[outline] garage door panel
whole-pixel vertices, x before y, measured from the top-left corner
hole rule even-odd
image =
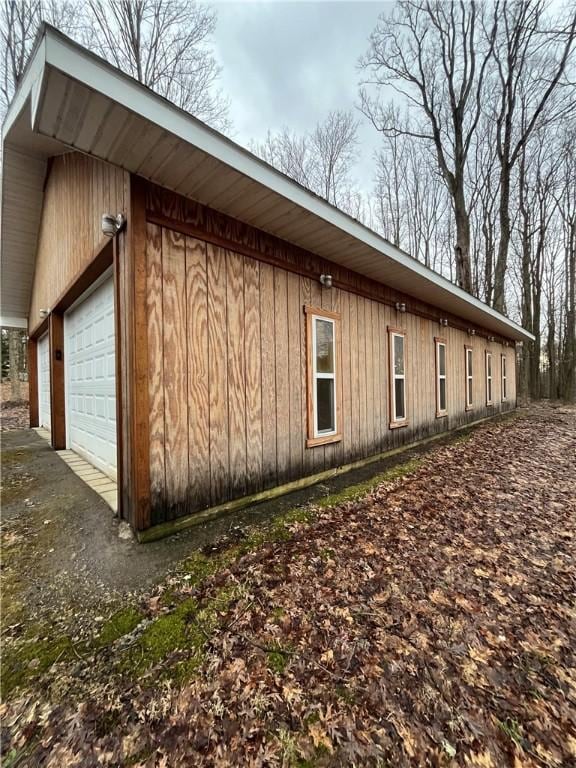
[[[113,297],[113,283],[111,278],[99,287],[66,316],[68,435],[69,447],[81,455],[112,478],[116,479],[116,426],[115,331]]]
[[[49,339],[48,334],[45,334],[38,342],[37,346],[38,362],[38,393],[39,415],[39,425],[49,430],[51,429],[51,413],[50,390],[50,370]]]

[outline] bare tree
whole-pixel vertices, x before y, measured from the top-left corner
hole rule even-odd
[[[563,249],[564,254],[563,265],[564,315],[559,324],[562,331],[562,339],[560,343],[559,390],[561,398],[574,402],[576,401],[576,130],[572,127],[572,131],[566,131],[561,160],[561,168],[562,176],[556,200],[562,225]]]
[[[72,0],[2,0],[0,8],[0,106],[2,114],[6,111],[24,71],[27,59],[32,47],[41,21],[46,20],[69,35],[78,31],[78,3]]]
[[[491,306],[493,300],[495,255],[498,236],[498,203],[497,160],[494,145],[494,126],[491,121],[482,117],[479,123],[474,142],[474,151],[470,152],[467,167],[467,182],[471,213],[473,281],[476,287],[476,294]]]
[[[494,282],[494,307],[502,312],[505,308],[505,278],[511,234],[510,197],[513,171],[534,131],[575,114],[576,106],[572,86],[563,80],[576,37],[576,13],[572,10],[566,23],[562,25],[549,19],[545,0],[504,0],[502,7],[502,20],[497,42],[493,49],[493,55],[496,66],[493,91],[496,95],[493,116],[496,126],[496,142],[500,171],[499,223],[500,235]]]
[[[357,157],[357,133],[358,123],[350,111],[338,110],[330,112],[325,121],[318,123],[310,137],[311,151],[313,156],[312,169],[313,186],[323,197],[334,205],[338,205],[339,199],[339,193],[345,189],[349,179],[351,168]]]
[[[311,157],[309,139],[307,135],[300,136],[290,131],[285,127],[277,134],[272,134],[269,130],[266,140],[260,144],[252,142],[251,150],[267,162],[305,187],[312,188],[313,184],[312,178]]]
[[[229,129],[228,102],[215,87],[220,71],[210,47],[210,38],[216,26],[216,12],[194,0],[90,0],[85,4],[77,0],[3,0],[0,9],[1,49],[0,96],[2,111],[6,110],[21,77],[41,20],[48,21],[141,82],[214,127],[224,130]]]
[[[228,102],[214,87],[220,71],[209,45],[210,37],[215,29],[217,17],[215,11],[195,0],[89,0],[85,10],[84,42],[95,52],[169,100],[213,126],[222,130],[228,127]]]
[[[361,59],[361,66],[368,75],[360,92],[361,108],[378,130],[389,136],[404,134],[416,139],[431,142],[435,149],[438,165],[452,200],[456,227],[455,258],[457,283],[467,291],[472,291],[470,260],[470,219],[465,190],[465,173],[468,154],[480,115],[484,77],[496,36],[499,1],[495,2],[492,20],[487,24],[476,2],[430,2],[426,0],[408,0],[397,4],[391,14],[383,14],[371,36],[369,52]],[[391,104],[381,104],[380,91],[389,85],[406,99],[415,117],[411,126],[403,127],[398,124],[396,111]],[[370,94],[375,87],[376,97]]]
[[[382,148],[375,155],[375,174],[374,205],[377,215],[379,228],[383,235],[395,245],[402,248],[429,267],[449,274],[453,258],[453,251],[446,241],[446,221],[452,214],[447,191],[439,175],[435,159],[426,146],[415,142],[406,135],[383,136]]]
[[[8,330],[9,348],[9,377],[11,384],[11,399],[18,402],[21,398],[21,392],[19,371],[20,365],[20,355],[22,332],[15,329]]]
[[[352,168],[357,157],[357,132],[358,124],[350,111],[338,110],[329,113],[326,119],[318,123],[311,132],[299,135],[284,128],[276,134],[268,133],[266,140],[259,144],[254,142],[250,145],[253,152],[304,186],[356,218],[362,215],[364,207],[363,202],[351,179]]]

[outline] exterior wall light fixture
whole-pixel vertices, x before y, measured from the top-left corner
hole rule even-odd
[[[41,309],[40,308],[39,313],[41,317],[46,317],[50,314],[50,310],[48,309]]]
[[[439,322],[440,326],[447,327],[448,325],[448,320],[445,318],[440,318]]]
[[[328,289],[332,288],[333,284],[333,280],[332,275],[328,274],[324,274],[320,275],[320,282],[322,286]]]
[[[488,336],[488,340],[489,342],[493,342],[495,341],[495,337],[493,336]]]
[[[395,305],[396,310],[402,313],[406,313],[406,304],[403,302],[396,302]]]
[[[105,236],[113,237],[125,227],[126,219],[122,213],[116,215],[110,214],[102,214],[101,225],[102,231]]]
[[[467,330],[469,336],[475,336],[476,334],[476,330],[472,328],[468,328],[468,332]]]

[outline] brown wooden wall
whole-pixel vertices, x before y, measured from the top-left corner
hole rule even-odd
[[[515,407],[515,348],[465,333],[465,323],[452,317],[448,328],[440,328],[438,318],[447,314],[308,254],[192,202],[149,185],[147,195],[146,252],[151,523],[158,523],[376,453]],[[339,385],[342,389],[342,441],[331,445],[306,448],[306,371],[305,304],[341,313]],[[388,325],[406,329],[408,427],[389,429]],[[447,343],[447,417],[436,418],[434,336],[443,336]],[[465,411],[465,344],[474,348],[474,409]],[[493,351],[493,407],[485,404],[485,349]],[[328,271],[351,289],[324,289],[314,276]],[[508,356],[508,400],[501,403],[500,354]],[[413,311],[401,315],[389,303],[405,300]]]
[[[38,244],[29,318],[29,328],[32,332],[41,321],[40,309],[50,309],[108,241],[101,231],[101,215],[107,212],[126,212],[129,189],[129,176],[122,170],[78,153],[70,153],[52,158],[45,185],[43,209]]]

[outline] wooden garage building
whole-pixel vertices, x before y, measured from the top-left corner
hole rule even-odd
[[[3,128],[2,324],[28,326],[32,424],[49,428],[54,449],[72,448],[118,482],[120,512],[138,532],[177,519],[194,520],[194,515],[277,488],[284,491],[326,472],[515,407],[515,343],[532,338],[526,331],[208,127],[61,35],[45,26]],[[116,234],[103,234],[102,215],[121,216]]]

